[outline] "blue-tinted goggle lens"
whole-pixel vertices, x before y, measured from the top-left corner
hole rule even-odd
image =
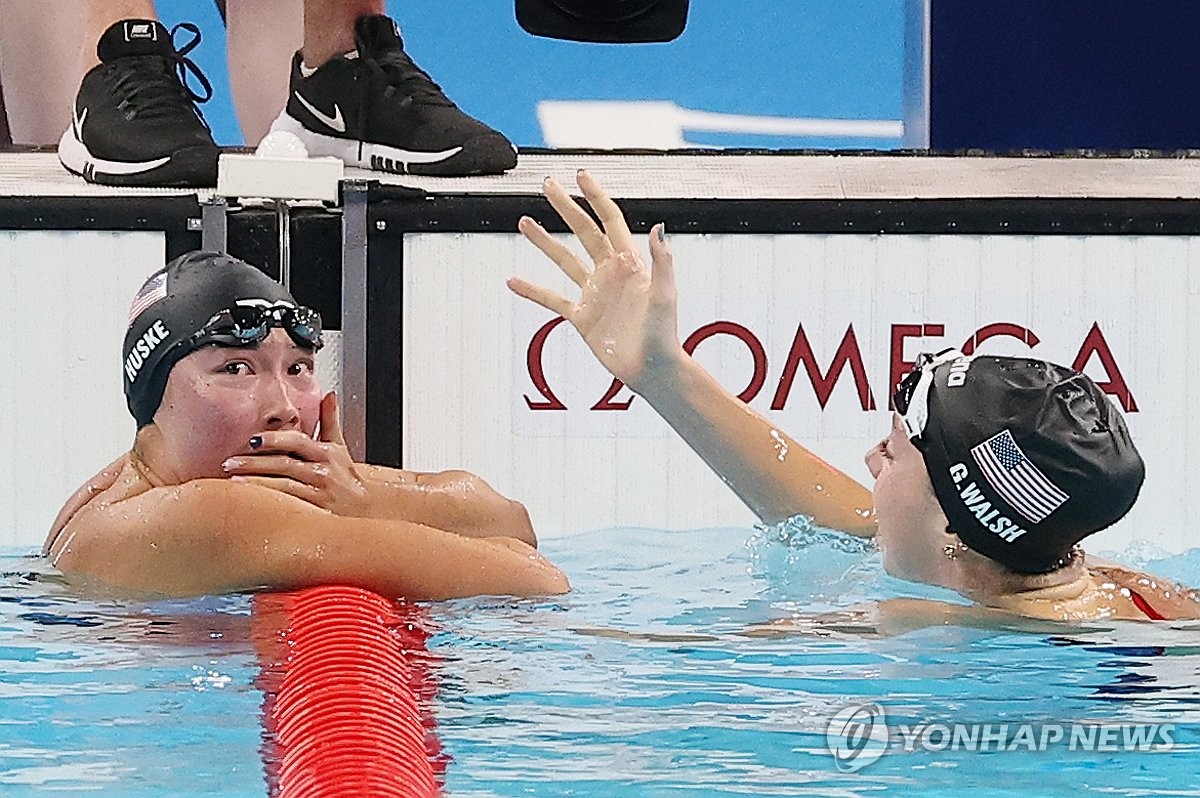
[[[303,306],[276,305],[268,307],[239,305],[223,310],[212,316],[206,325],[193,337],[195,344],[215,344],[227,346],[244,346],[259,343],[267,337],[272,327],[284,329],[296,344],[317,351],[323,346],[321,318],[319,312]]]

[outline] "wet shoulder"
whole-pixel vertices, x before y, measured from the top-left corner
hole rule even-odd
[[[121,470],[111,486],[85,502],[44,549],[52,564],[65,573],[86,573],[103,580],[113,569],[129,571],[129,562],[149,558],[162,562],[164,554],[172,567],[186,568],[176,561],[203,546],[211,547],[214,536],[241,542],[247,534],[266,525],[284,529],[310,522],[315,514],[331,514],[308,502],[275,489],[223,479],[205,478],[154,486],[140,470],[131,463]]]
[[[105,507],[149,490],[151,486],[131,464],[128,452],[85,482],[66,502],[53,523],[43,547],[43,553],[55,561],[67,542],[68,538],[82,526],[86,527],[88,510]]]
[[[1122,616],[1140,619],[1158,619],[1171,620],[1200,618],[1200,603],[1194,590],[1180,585],[1170,580],[1164,579],[1133,569],[1107,562],[1099,563],[1089,561],[1088,569],[1098,587],[1103,591],[1115,592],[1117,599],[1127,605]]]

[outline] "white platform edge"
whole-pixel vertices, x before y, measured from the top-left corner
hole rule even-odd
[[[832,154],[700,154],[690,153],[636,154],[576,153],[522,155],[515,170],[499,176],[448,178],[391,175],[346,167],[343,178],[411,187],[437,194],[538,194],[547,175],[569,184],[580,167],[590,169],[616,198],[829,199],[1101,198],[1200,199],[1200,158],[937,157],[933,156]],[[123,189],[91,185],[65,171],[53,152],[0,153],[0,196],[64,196],[69,197],[197,194],[202,201],[212,196],[213,189]]]
[[[327,157],[315,158],[280,158],[238,153],[224,153],[219,156],[216,194],[227,197],[255,197],[285,200],[313,200],[336,202],[339,195],[339,184],[343,178],[344,164],[340,159]]]

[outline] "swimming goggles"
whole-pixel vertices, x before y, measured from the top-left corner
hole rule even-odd
[[[214,314],[203,327],[189,339],[190,348],[211,345],[239,347],[260,343],[266,339],[273,327],[282,328],[297,345],[316,351],[323,346],[321,317],[319,313],[311,308],[286,304],[276,304],[271,306],[251,305],[236,305]]]
[[[933,383],[935,368],[942,364],[966,357],[959,349],[946,349],[936,354],[924,353],[918,355],[912,369],[899,383],[893,396],[893,406],[900,415],[909,439],[918,439],[923,432],[928,421],[928,396]]]

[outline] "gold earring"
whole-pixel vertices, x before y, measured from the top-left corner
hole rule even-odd
[[[968,547],[960,540],[955,541],[957,542],[944,544],[943,553],[946,558],[952,560],[957,559],[958,553],[967,551]]]

